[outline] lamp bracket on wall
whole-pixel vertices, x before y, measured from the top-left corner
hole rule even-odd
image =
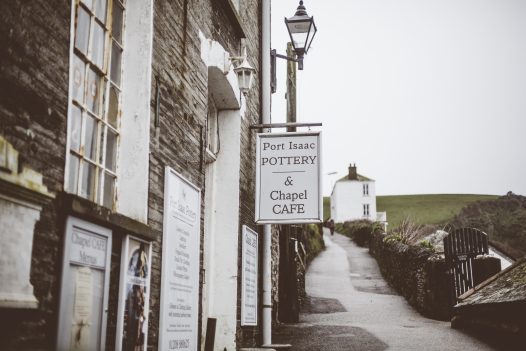
[[[279,58],[298,63],[298,68],[299,70],[303,70],[303,57],[291,57],[284,55],[276,53],[276,49],[272,49],[270,55],[271,53],[271,93],[275,93],[277,88],[276,67],[276,58]]]

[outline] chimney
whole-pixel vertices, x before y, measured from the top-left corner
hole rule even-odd
[[[357,169],[355,164],[350,164],[349,168],[348,169],[348,179],[351,180],[358,180],[357,173]]]

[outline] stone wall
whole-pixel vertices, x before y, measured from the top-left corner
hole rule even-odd
[[[325,246],[323,239],[321,225],[276,225],[272,227],[276,237],[275,243],[280,246],[273,245],[273,302],[274,322],[294,323],[299,321],[299,317],[300,307],[306,297],[305,284],[305,276],[308,265]],[[279,262],[279,265],[274,264]]]
[[[0,1],[0,98],[0,132],[20,153],[19,162],[42,174],[44,184],[55,194],[63,191],[65,155],[69,63],[70,25],[71,2],[54,0],[44,1],[9,1]],[[34,287],[34,294],[39,303],[37,310],[18,311],[9,309],[0,311],[0,338],[3,349],[53,349],[56,333],[58,298],[60,279],[62,236],[62,224],[57,209],[59,202],[58,198],[44,208],[35,226],[30,280]]]
[[[451,316],[450,282],[446,264],[444,259],[425,248],[416,246],[410,246],[397,241],[384,242],[385,234],[372,234],[369,244],[370,253],[376,258],[382,274],[388,283],[403,296],[415,308],[426,317],[442,320],[449,320]],[[490,257],[476,258],[474,267],[475,285],[500,271],[500,261],[496,258]]]
[[[44,208],[35,228],[31,268],[31,280],[38,303],[36,311],[0,310],[0,343],[3,349],[54,350],[57,331],[60,282],[65,218],[73,214],[110,228],[113,232],[107,336],[107,348],[112,349],[115,343],[116,309],[118,296],[121,241],[124,235],[131,233],[153,241],[153,250],[148,345],[149,349],[157,349],[159,314],[165,166],[172,167],[200,188],[204,188],[203,139],[207,114],[208,89],[207,82],[208,69],[202,59],[200,34],[219,43],[232,55],[239,55],[242,36],[247,49],[250,63],[257,71],[254,86],[247,96],[244,116],[241,123],[240,217],[233,220],[256,229],[254,218],[255,133],[249,130],[249,126],[260,121],[260,1],[253,0],[241,1],[237,19],[232,19],[232,12],[224,11],[230,2],[226,0],[154,0],[153,29],[152,80],[148,212],[148,226],[133,228],[134,224],[122,226],[126,219],[118,218],[110,211],[65,194],[63,190],[66,149],[71,17],[71,1],[44,0],[28,1],[7,0],[0,3],[0,132],[20,153],[20,162],[43,174],[43,183],[58,197]],[[257,346],[259,328],[238,326],[238,343],[247,346]],[[240,34],[238,19],[245,34]],[[75,212],[74,204],[83,204]],[[205,233],[201,224],[201,242]],[[159,87],[159,102],[155,93]]]

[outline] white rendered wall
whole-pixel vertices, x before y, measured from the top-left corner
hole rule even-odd
[[[208,234],[214,238],[209,253],[214,263],[209,268],[208,277],[213,276],[213,284],[210,288],[209,303],[209,316],[217,319],[215,345],[216,350],[236,350],[235,342],[237,303],[238,255],[239,213],[239,184],[240,154],[240,139],[241,119],[238,110],[219,111],[221,143],[221,149],[214,164],[214,203],[212,225]]]
[[[375,181],[340,181],[335,184],[331,198],[331,215],[335,222],[343,222],[353,220],[363,219],[376,220],[376,206]],[[365,218],[363,207],[364,204],[369,204],[369,216]],[[369,195],[363,195],[363,184],[369,184]]]
[[[205,220],[204,257],[205,283],[203,287],[202,319],[203,323],[201,340],[203,350],[208,317],[217,319],[214,350],[236,350],[237,302],[239,214],[240,150],[241,117],[244,107],[239,92],[236,76],[228,59],[228,54],[220,44],[205,37],[200,32],[201,46],[201,58],[209,68],[208,85],[218,111],[220,149],[214,162],[207,164],[205,191]]]
[[[149,147],[150,113],[151,81],[153,29],[153,0],[127,1],[126,14],[126,26],[124,42],[123,63],[123,92],[121,126],[121,133],[118,158],[117,173],[117,212],[123,214],[143,223],[147,222],[148,181],[149,171]]]

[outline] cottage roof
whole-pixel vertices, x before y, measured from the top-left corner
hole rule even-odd
[[[348,175],[346,175],[336,181],[336,182],[351,181],[374,181],[374,179],[369,178],[359,174],[357,174],[357,179],[350,180],[348,177]]]
[[[460,297],[461,301],[456,307],[460,307],[469,305],[488,304],[522,301],[526,300],[526,258],[523,258],[511,266],[492,277],[470,290]]]

